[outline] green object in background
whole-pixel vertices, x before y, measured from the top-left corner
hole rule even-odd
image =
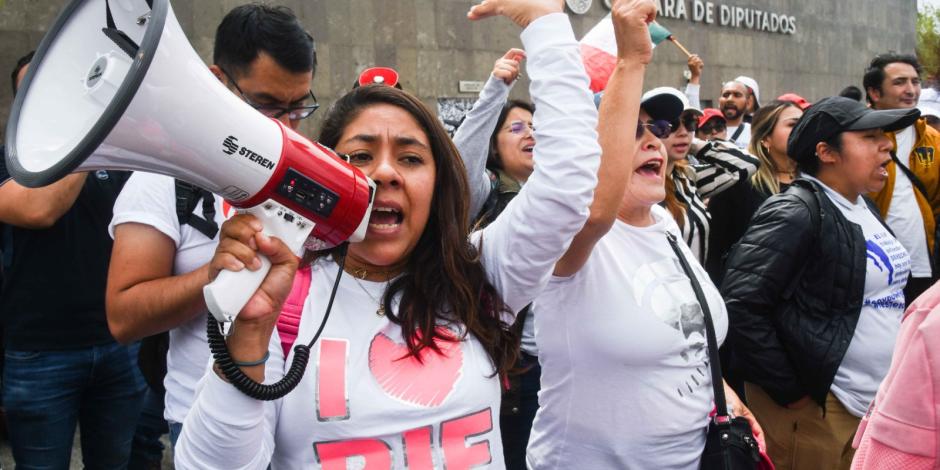
[[[656,22],[651,22],[649,25],[649,30],[652,43],[655,46],[661,43],[669,38],[673,34],[665,28]]]

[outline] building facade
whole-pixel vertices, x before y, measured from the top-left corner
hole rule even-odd
[[[837,93],[850,83],[859,86],[865,66],[876,53],[887,51],[914,52],[915,43],[916,0],[658,0],[661,11],[660,23],[691,51],[700,55],[706,63],[702,83],[702,103],[716,102],[722,82],[744,74],[758,80],[764,102],[786,92],[796,92],[812,100]],[[455,122],[475,96],[472,89],[487,77],[495,60],[511,47],[520,47],[517,28],[502,18],[471,22],[465,18],[473,0],[272,0],[293,9],[317,41],[319,68],[312,86],[322,105],[327,105],[350,88],[361,69],[377,65],[394,67],[400,72],[402,85],[441,112],[446,122]],[[6,77],[17,58],[36,46],[67,0],[0,0],[0,61]],[[215,27],[226,11],[244,1],[174,0],[171,5],[194,47],[205,60],[210,60]],[[685,85],[686,56],[668,41],[657,48],[643,88],[667,85],[681,88]],[[571,8],[585,13],[571,13],[576,34],[580,37],[609,12],[608,0],[567,0]],[[0,88],[0,117],[5,124],[12,96],[9,85]],[[527,80],[524,75],[513,91],[513,97],[527,98]],[[314,136],[324,109],[300,130]]]

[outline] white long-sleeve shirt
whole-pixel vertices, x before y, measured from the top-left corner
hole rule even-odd
[[[259,402],[241,394],[210,371],[205,377],[174,453],[178,469],[265,469],[270,461],[272,468],[345,468],[348,462],[368,463],[382,468],[503,468],[498,424],[499,386],[492,364],[474,337],[443,347],[446,355],[426,354],[422,363],[409,359],[394,361],[403,356],[401,330],[374,312],[384,286],[344,277],[325,332],[313,349],[307,372],[295,391],[274,402]],[[537,104],[535,158],[538,164],[524,188],[496,221],[470,238],[481,247],[481,259],[488,277],[513,313],[530,303],[547,282],[556,263],[586,221],[597,181],[600,153],[596,131],[597,117],[576,41],[567,16],[559,13],[537,18],[521,35],[529,55],[530,92]],[[296,342],[309,342],[324,312],[328,286],[337,267],[327,261],[316,265]],[[285,357],[275,331],[269,350],[271,356],[266,365],[266,384],[281,379],[293,353]]]

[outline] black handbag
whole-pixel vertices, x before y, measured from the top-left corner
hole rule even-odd
[[[716,336],[709,306],[698,280],[678,244],[675,236],[667,231],[667,238],[693,288],[697,299],[703,312],[707,336],[707,348],[717,414],[709,423],[704,451],[701,459],[700,470],[756,470],[760,461],[759,447],[747,420],[740,417],[731,418],[728,413],[724,390]]]

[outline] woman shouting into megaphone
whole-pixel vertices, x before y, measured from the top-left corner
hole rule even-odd
[[[523,28],[537,129],[536,166],[525,187],[495,222],[471,235],[468,225],[468,186],[466,172],[456,150],[440,123],[416,97],[388,86],[372,85],[355,89],[335,103],[325,120],[320,141],[345,156],[376,182],[375,202],[365,241],[328,252],[307,253],[301,269],[280,241],[265,237],[251,216],[237,216],[223,225],[220,245],[212,262],[213,272],[256,268],[256,253],[267,255],[275,265],[234,324],[227,343],[232,359],[255,381],[270,383],[280,380],[294,354],[289,345],[311,341],[330,304],[334,280],[340,272],[331,316],[311,351],[312,360],[297,388],[279,400],[262,402],[242,394],[216,370],[207,372],[176,449],[176,464],[182,468],[346,468],[348,460],[369,468],[504,468],[498,421],[500,379],[515,360],[517,344],[509,328],[515,313],[529,303],[549,279],[558,262],[591,240],[594,225],[610,222],[588,218],[601,159],[596,130],[597,117],[574,35],[560,0],[486,0],[469,11],[471,20],[503,14]],[[287,316],[297,320],[285,327]]]

